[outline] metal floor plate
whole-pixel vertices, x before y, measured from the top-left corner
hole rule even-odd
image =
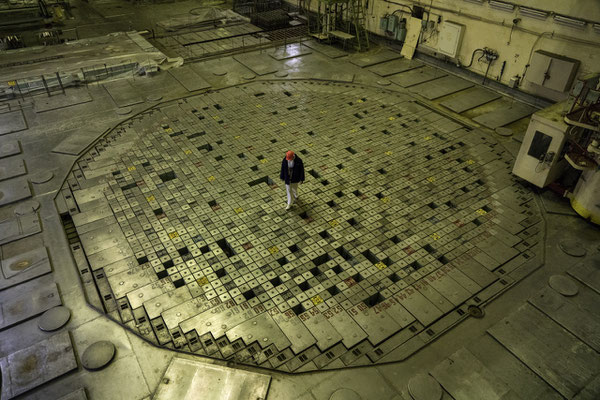
[[[183,67],[169,69],[169,72],[185,89],[191,92],[211,87],[211,84],[207,82],[194,71],[191,67],[187,66],[181,66]]]
[[[71,134],[67,135],[65,139],[56,145],[52,150],[53,153],[63,154],[76,156],[82,153],[93,141],[93,137],[99,136],[102,132],[94,133],[92,138],[92,135],[87,133],[83,135],[80,131],[78,134]]]
[[[410,91],[418,94],[430,100],[433,100],[450,94],[455,93],[474,86],[474,83],[455,76],[450,75],[435,80],[410,87]]]
[[[271,57],[269,55],[267,52],[260,52],[258,53],[245,53],[236,55],[232,58],[239,62],[258,75],[264,75],[277,72],[281,68],[280,63]]]
[[[487,368],[471,353],[467,350],[463,348],[450,356],[439,364],[432,370],[431,374],[455,400],[519,398],[517,394],[500,379],[499,379]]]
[[[20,158],[16,157],[13,157],[0,160],[0,181],[16,177],[23,175],[27,172],[25,167],[24,160]]]
[[[495,110],[478,116],[472,119],[474,121],[488,128],[493,129],[506,125],[528,116],[535,112],[537,109],[528,105],[514,102],[509,107],[501,107]]]
[[[539,376],[534,373],[531,369],[512,354],[490,335],[484,335],[479,338],[467,344],[467,349],[471,354],[475,356],[478,362],[474,362],[471,370],[479,367],[482,363],[488,370],[492,372],[497,380],[505,384],[517,393],[519,399],[565,400],[564,398]]]
[[[596,256],[586,259],[578,264],[570,270],[567,273],[582,283],[598,293],[600,293],[600,256]]]
[[[321,53],[330,58],[337,58],[342,57],[347,55],[348,53],[344,51],[333,46],[322,44],[314,40],[310,40],[302,43],[306,46],[312,49]]]
[[[354,74],[343,70],[335,68],[335,61],[329,60],[322,57],[318,58],[317,57],[309,56],[311,59],[310,61],[311,69],[298,68],[298,63],[294,60],[286,60],[283,64],[281,71],[286,73],[288,79],[310,79],[328,81],[334,81],[351,83],[354,79]],[[324,88],[320,88],[317,90],[321,90]]]
[[[14,155],[21,153],[20,142],[17,140],[13,140],[5,139],[7,140],[2,140],[2,144],[0,144],[0,158],[2,158]]]
[[[77,364],[69,332],[64,331],[38,343],[32,346],[18,351],[0,359],[2,375],[2,399],[9,399],[17,396],[77,368]],[[78,397],[70,397],[75,399]]]
[[[387,49],[383,49],[378,51],[364,54],[359,54],[355,55],[349,59],[349,62],[362,68],[368,67],[377,64],[397,59],[402,58],[401,54],[391,50]]]
[[[389,80],[398,85],[404,87],[408,87],[440,78],[448,75],[440,69],[424,66],[424,67],[408,71],[391,76],[388,77]]]
[[[86,225],[113,215],[113,213],[108,204],[109,203],[103,203],[98,205],[98,207],[94,207],[81,212],[73,216],[73,221],[76,227]],[[77,193],[74,198],[76,199],[78,198]],[[102,194],[102,190],[98,192]]]
[[[73,197],[84,202],[72,217],[87,255],[87,260],[107,309],[124,323],[136,320],[136,329],[152,342],[204,355],[291,371],[359,363],[376,362],[391,352],[406,357],[464,317],[467,302],[485,302],[511,283],[495,271],[530,247],[514,248],[516,235],[526,228],[525,218],[538,212],[532,195],[523,194],[510,173],[512,156],[499,150],[495,139],[467,129],[435,112],[408,100],[412,97],[356,84],[296,80],[257,82],[201,94],[156,107],[115,128],[95,146],[103,152],[90,151],[73,167],[83,189],[74,189]],[[306,161],[306,182],[300,187],[300,202],[288,213],[278,174],[284,152],[291,147]],[[523,236],[534,243],[539,230]],[[518,206],[511,205],[516,196],[522,197]],[[489,244],[497,242],[497,254]],[[112,226],[102,226],[109,218]]]
[[[80,235],[81,242],[87,255],[90,256],[111,247],[121,245],[126,245],[127,242],[118,224],[105,225],[103,226]]]
[[[91,208],[96,208],[97,205],[106,205],[105,200],[104,192],[108,187],[108,183],[103,184],[95,185],[91,187],[84,189],[77,190],[74,194],[76,203],[86,209]],[[81,207],[80,211],[84,211]],[[103,204],[99,204],[100,201]]]
[[[0,182],[0,206],[16,202],[17,201],[29,198],[32,195],[30,186],[28,181],[26,177],[23,177],[6,180]]]
[[[45,247],[40,247],[9,258],[0,260],[2,275],[0,278],[0,289],[4,289],[47,273],[51,271],[51,267],[47,252]]]
[[[57,287],[51,275],[47,275],[0,292],[0,329],[4,329],[24,320],[40,314],[49,309],[62,304],[59,296]]]
[[[502,320],[490,328],[488,332],[518,358],[553,387],[566,398],[573,398],[594,377],[600,373],[600,355],[595,351],[566,330],[557,326],[552,320],[530,305],[526,304],[508,317]]]
[[[0,221],[0,245],[7,243],[41,232],[41,226],[37,212],[27,215],[17,216],[13,218]]]
[[[113,100],[115,104],[119,107],[125,107],[137,104],[144,102],[143,98],[138,94],[136,89],[131,84],[128,80],[121,79],[117,81],[105,83],[104,82],[103,86],[107,91]]]
[[[500,98],[501,95],[486,89],[477,87],[460,94],[447,100],[442,101],[440,104],[449,109],[457,113],[461,113]]]
[[[372,72],[380,76],[386,77],[392,75],[415,69],[423,67],[425,65],[420,61],[412,59],[406,59],[402,58],[402,59],[385,62],[368,68]]]
[[[0,135],[16,132],[24,130],[28,128],[25,118],[21,110],[17,110],[0,114]]]
[[[547,213],[554,214],[560,214],[567,215],[576,216],[578,215],[572,208],[568,199],[561,197],[550,190],[546,190],[540,193],[540,198]]]
[[[200,397],[207,400],[215,400],[227,398],[242,400],[266,399],[271,378],[270,376],[242,370],[230,368],[174,357],[161,380],[155,393],[153,399],[158,400],[168,400],[172,399],[191,400]]]
[[[565,328],[586,344],[598,352],[600,352],[600,318],[593,314],[587,312],[580,307],[575,301],[571,301],[549,288],[546,288],[528,300],[529,302],[557,323]]]
[[[84,88],[67,88],[64,93],[56,94],[51,96],[41,95],[34,97],[34,109],[36,113],[39,113],[54,110],[84,103],[89,102],[93,100],[88,90]]]
[[[283,60],[297,57],[307,55],[312,53],[311,49],[302,43],[293,43],[278,47],[268,51],[268,54],[276,60]]]
[[[239,77],[246,74],[251,73],[251,71],[241,63],[237,61],[232,57],[222,57],[218,59],[209,60],[191,64],[189,65],[199,74],[206,74],[207,78],[212,82],[219,82],[213,86],[228,86],[239,82]]]
[[[85,392],[85,388],[81,388],[77,390],[59,398],[59,399],[56,400],[88,400],[88,398]]]

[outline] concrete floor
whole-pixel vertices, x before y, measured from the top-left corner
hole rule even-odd
[[[39,203],[40,232],[2,245],[2,260],[17,258],[31,249],[47,248],[52,272],[18,277],[34,280],[1,290],[4,321],[0,333],[0,362],[3,374],[3,399],[28,390],[21,398],[54,399],[83,388],[90,399],[144,399],[154,395],[173,357],[261,373],[271,378],[267,399],[327,399],[332,398],[409,399],[408,383],[418,373],[428,374],[443,387],[443,398],[597,398],[599,365],[597,334],[598,273],[600,230],[570,213],[561,201],[541,196],[509,175],[519,142],[472,123],[471,118],[497,109],[503,98],[457,115],[440,104],[457,94],[428,99],[428,91],[388,83],[402,73],[384,76],[371,71],[388,56],[383,49],[334,59],[315,49],[298,57],[298,44],[288,48],[290,58],[274,49],[194,64],[169,72],[66,91],[65,97],[75,104],[40,113],[38,105],[50,101],[41,95],[8,102],[12,113],[0,114],[3,122],[18,126],[21,111],[26,128],[0,136],[3,145],[17,140],[26,166],[26,175],[1,182],[0,189],[9,194],[18,180],[41,182],[39,173],[52,170],[53,178],[44,183],[28,183],[32,199]],[[53,304],[18,298],[22,285],[45,284],[31,289],[31,299],[49,287],[48,278],[56,283],[60,300],[73,314],[65,328],[52,334],[37,329],[37,316]],[[277,178],[281,158],[290,145],[306,161],[307,181],[301,188],[299,205],[285,213],[285,193]],[[68,331],[72,349],[48,369],[28,358],[29,374],[23,368],[21,350]],[[581,318],[583,326],[538,302],[537,292],[547,290],[550,276],[568,273],[580,293],[556,299],[561,308]],[[118,348],[110,366],[96,372],[84,370],[80,360],[85,349],[96,340],[111,340]],[[238,317],[176,311],[178,306],[193,303],[217,311],[222,304],[251,313]],[[497,328],[509,323],[528,336],[529,348],[550,348],[535,361],[517,339]],[[570,257],[558,247],[566,239],[576,240],[586,256]],[[0,220],[12,219],[19,201],[0,207]],[[485,312],[484,318],[469,318],[468,307],[476,305]],[[301,323],[287,332],[278,314]],[[540,324],[527,327],[520,315],[535,316]],[[516,131],[526,128],[526,117],[508,125]],[[420,303],[410,302],[410,286],[418,288]],[[72,221],[77,234],[64,235],[64,226]],[[212,340],[194,348],[194,336]],[[81,103],[79,90],[85,90],[92,100]],[[334,327],[333,310],[344,308]],[[157,328],[163,322],[170,330],[166,335]],[[194,89],[199,82],[211,90]],[[284,353],[287,361],[274,363]],[[160,302],[151,298],[164,292]]]

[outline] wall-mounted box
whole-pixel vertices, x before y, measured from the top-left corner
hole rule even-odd
[[[398,17],[394,15],[390,15],[387,19],[388,19],[387,26],[387,31],[391,32],[395,32],[396,30],[398,19]]]
[[[460,24],[449,21],[446,21],[442,24],[441,24],[438,41],[438,52],[439,52],[452,58],[456,58],[460,49],[465,28],[465,26]]]
[[[400,20],[397,26],[395,39],[399,41],[404,42],[407,32],[406,25],[406,21],[404,20]]]
[[[531,89],[537,94],[557,100],[562,100],[566,96],[572,85],[578,69],[580,61],[542,50],[538,50],[533,53],[530,64],[526,74],[526,80],[531,84]],[[548,89],[559,93],[555,97],[548,96]]]
[[[380,18],[380,29],[389,32],[393,32],[395,33],[397,26],[398,22],[398,18],[397,16],[392,14],[393,15],[388,15]]]
[[[387,27],[388,21],[387,16],[385,16],[380,18],[380,29],[384,31],[388,30],[387,29]]]

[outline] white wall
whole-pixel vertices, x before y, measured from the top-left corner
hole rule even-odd
[[[481,5],[471,3],[461,0],[430,0],[424,1],[402,0],[393,0],[394,2],[411,6],[421,4],[427,11],[431,5],[431,19],[437,22],[437,17],[441,17],[442,23],[423,35],[427,40],[417,48],[422,51],[434,54],[437,49],[437,32],[444,21],[452,21],[466,26],[464,37],[457,59],[464,65],[468,64],[473,50],[484,47],[489,47],[499,52],[499,58],[492,65],[488,74],[495,80],[500,72],[502,62],[507,61],[501,82],[507,84],[513,75],[522,75],[533,51],[544,50],[579,60],[581,64],[578,72],[579,76],[600,72],[600,33],[595,32],[590,24],[583,30],[564,26],[554,23],[552,16],[543,21],[522,16],[516,10],[512,13],[491,9],[487,0]],[[513,3],[596,22],[600,24],[600,0],[509,0]],[[369,7],[367,11],[367,29],[380,35],[385,35],[379,28],[379,18],[398,9],[407,9],[398,5],[387,3],[382,0],[369,0]],[[483,75],[488,64],[475,62],[470,70]],[[511,27],[515,18],[521,18],[508,44]],[[520,88],[529,92],[526,84]],[[449,10],[443,12],[435,7]],[[313,6],[318,2],[312,0]]]

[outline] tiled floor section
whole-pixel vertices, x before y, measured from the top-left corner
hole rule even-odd
[[[77,163],[62,193],[73,192],[77,205],[67,199],[78,235],[71,244],[84,282],[94,281],[105,311],[158,345],[289,371],[358,365],[404,359],[539,265],[538,248],[542,222],[531,192],[522,189],[510,174],[511,156],[491,137],[463,126],[411,100],[408,95],[358,85],[305,81],[286,82],[257,82],[193,96],[156,106],[115,128]],[[307,180],[301,187],[299,204],[285,213],[285,190],[278,177],[283,154],[293,148],[305,162]]]
[[[597,309],[600,294],[594,289],[598,282],[597,277],[588,277],[578,282],[563,275],[553,275],[548,285],[535,293],[512,313],[489,328],[487,334],[470,343],[438,364],[430,372],[452,399],[467,400],[478,398],[569,399],[597,399],[600,392],[600,357],[598,353],[600,324],[600,316]],[[600,264],[600,254],[595,253],[569,269],[575,276],[596,269]],[[557,291],[552,288],[552,278],[562,278],[561,282],[569,287],[568,295],[560,295],[560,284]]]

